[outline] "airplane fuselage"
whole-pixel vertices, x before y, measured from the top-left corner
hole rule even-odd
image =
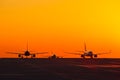
[[[25,51],[24,55],[26,56],[30,56],[30,52],[29,51]]]
[[[19,54],[18,56],[19,58],[23,58],[23,56],[26,56],[27,59],[28,56],[32,56],[30,57],[33,58],[37,55],[33,54],[29,54],[31,53],[27,50],[27,52],[26,50],[24,54]]]
[[[93,58],[93,57],[97,57],[97,54],[93,54],[93,52],[91,51],[85,51],[84,54],[81,55],[81,57],[85,58],[85,56]]]
[[[92,56],[93,54],[93,52],[91,51],[87,51],[83,54],[86,56]]]

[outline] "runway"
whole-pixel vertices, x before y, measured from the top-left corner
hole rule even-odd
[[[120,80],[120,59],[104,59],[106,58],[98,59],[87,59],[73,58],[69,58],[51,59],[44,58],[30,59],[26,59],[8,58],[1,58],[0,61],[0,80]]]

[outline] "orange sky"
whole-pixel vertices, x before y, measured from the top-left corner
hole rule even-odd
[[[120,1],[118,0],[99,0],[101,1],[95,0],[0,0],[0,50],[1,54],[0,57],[17,57],[17,55],[13,55],[7,54],[4,52],[11,51],[15,52],[24,51],[26,48],[27,41],[29,42],[29,46],[30,50],[35,51],[41,52],[42,51],[51,51],[55,52],[58,56],[69,57],[79,57],[79,55],[74,55],[62,53],[65,51],[74,52],[74,51],[83,50],[84,48],[84,40],[87,44],[87,46],[88,50],[92,50],[96,53],[97,52],[106,52],[110,50],[112,50],[111,54],[100,55],[100,57],[111,57],[116,58],[120,57],[120,26]],[[48,56],[46,55],[40,55],[37,57]],[[51,55],[50,53],[47,55]]]

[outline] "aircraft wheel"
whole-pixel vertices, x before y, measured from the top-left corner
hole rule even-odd
[[[93,58],[93,56],[90,57]]]

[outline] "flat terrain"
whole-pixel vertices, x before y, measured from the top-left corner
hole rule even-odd
[[[120,80],[120,59],[87,59],[71,58],[51,59],[52,60],[48,59],[18,59],[12,58],[14,59],[6,58],[1,58],[0,61],[0,80]]]

